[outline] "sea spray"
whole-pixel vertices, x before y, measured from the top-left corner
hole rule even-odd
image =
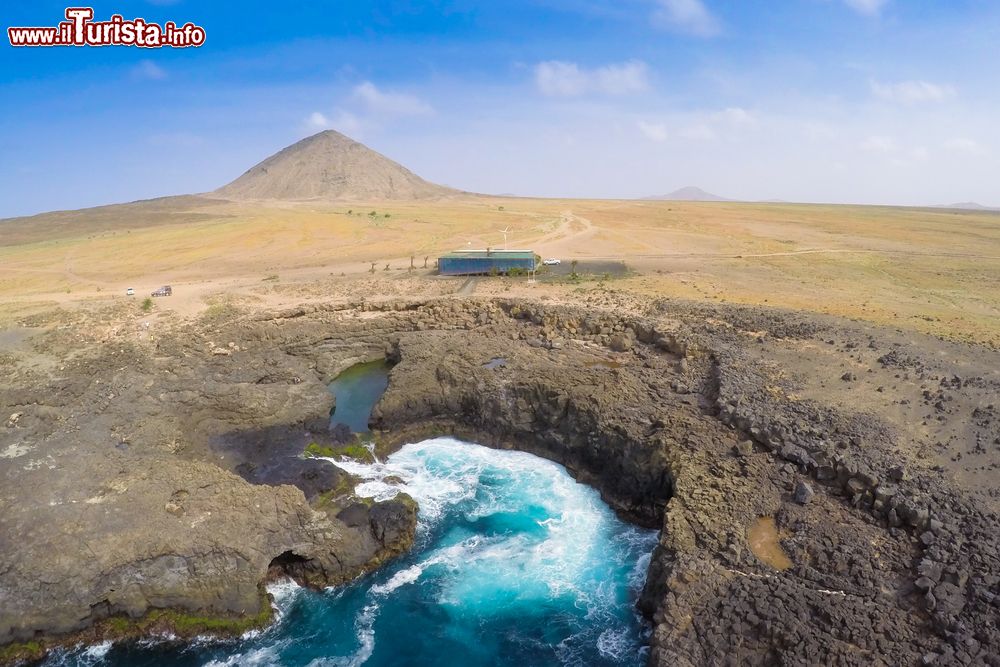
[[[407,445],[383,462],[334,461],[361,480],[356,494],[381,501],[404,491],[420,504],[416,541],[412,552],[350,585],[321,592],[306,590],[289,581],[270,585],[277,618],[272,627],[231,642],[132,644],[62,653],[59,665],[94,665],[93,653],[101,653],[99,664],[126,667],[167,664],[184,666],[263,665],[303,666],[392,665],[643,665],[646,631],[634,607],[656,539],[655,533],[621,523],[594,490],[575,482],[561,466],[526,453],[494,450],[445,437]]]

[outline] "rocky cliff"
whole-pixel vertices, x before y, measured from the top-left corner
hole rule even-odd
[[[187,324],[143,346],[110,341],[80,353],[59,329],[39,336],[35,347],[59,360],[50,376],[4,359],[9,386],[0,390],[0,407],[18,416],[0,430],[0,467],[5,489],[0,510],[6,560],[0,572],[0,643],[81,631],[109,614],[136,618],[164,608],[247,616],[260,608],[260,585],[270,576],[288,574],[313,585],[342,582],[408,547],[415,510],[407,500],[372,507],[352,497],[350,477],[325,462],[298,457],[307,443],[322,439],[331,399],[324,384],[353,362],[386,355],[395,361],[388,390],[373,414],[383,451],[419,436],[447,432],[495,446],[523,449],[563,463],[578,479],[594,486],[623,517],[662,529],[640,605],[653,622],[651,664],[961,664],[997,662],[999,608],[996,499],[981,468],[996,470],[998,425],[989,406],[997,393],[998,355],[848,323],[771,311],[652,301],[628,308],[567,306],[510,300],[444,300],[312,305],[285,311]]]

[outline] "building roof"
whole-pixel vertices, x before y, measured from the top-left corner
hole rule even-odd
[[[484,250],[458,250],[442,255],[440,259],[456,259],[479,258],[502,259],[534,259],[535,256],[532,250],[490,250],[489,254]]]

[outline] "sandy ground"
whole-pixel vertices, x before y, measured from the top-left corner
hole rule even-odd
[[[946,643],[929,628],[953,628],[960,613],[966,634],[938,633],[970,656],[995,640],[994,576],[997,570],[995,535],[1000,441],[995,402],[1000,375],[1000,217],[987,213],[825,206],[464,198],[429,203],[243,204],[187,198],[0,222],[0,365],[7,379],[0,447],[9,475],[7,506],[23,508],[10,534],[34,535],[26,526],[45,525],[61,540],[68,524],[93,533],[53,491],[77,494],[93,526],[109,527],[105,553],[132,563],[150,559],[119,549],[120,530],[102,514],[114,506],[142,532],[150,525],[143,517],[181,509],[173,499],[193,475],[177,454],[198,439],[184,429],[203,424],[296,423],[314,403],[325,425],[330,399],[325,385],[335,365],[382,353],[399,330],[414,337],[395,373],[410,372],[393,414],[409,415],[416,401],[457,394],[483,400],[482,365],[494,356],[531,361],[520,375],[552,385],[523,384],[527,398],[592,391],[595,410],[633,424],[637,442],[688,443],[691,457],[677,467],[675,512],[693,512],[666,524],[672,552],[684,555],[676,580],[695,584],[686,595],[701,608],[706,580],[719,604],[696,613],[681,607],[652,643],[661,650],[680,645],[674,629],[718,627],[720,638],[733,637],[751,611],[737,600],[785,600],[799,608],[756,608],[756,617],[793,626],[810,616],[831,626],[808,633],[853,656],[858,646],[898,656],[897,638],[915,657]],[[501,229],[512,229],[508,245],[563,260],[559,270],[528,278],[444,278],[433,270],[436,254],[462,247],[502,247]],[[902,519],[872,492],[885,479],[911,485]],[[224,532],[191,526],[176,534],[198,557]],[[229,478],[232,492],[197,511],[251,507],[253,493]],[[205,489],[233,462],[197,448]],[[68,615],[79,621],[103,599],[104,570],[94,567],[94,596]],[[819,495],[807,506],[789,500],[806,478]],[[26,539],[18,563],[49,573]],[[936,566],[940,580],[929,598],[915,581]],[[77,567],[93,560],[74,553],[65,581],[79,591]],[[247,547],[269,559],[288,551],[285,542]],[[53,599],[29,588],[43,577],[14,575],[32,600]],[[736,576],[758,560],[774,569],[763,576]],[[591,366],[593,351],[632,363]],[[148,457],[177,464],[163,482],[142,475],[169,470]],[[174,296],[143,301],[162,284],[172,284]],[[499,298],[524,296],[534,315]],[[46,555],[62,554],[55,537],[43,537]],[[496,396],[505,395],[507,380],[490,376]],[[537,424],[540,413],[517,416],[511,423]],[[68,519],[40,521],[43,512],[65,512]],[[852,510],[882,502],[871,517]],[[283,329],[288,337],[283,348],[272,337]],[[145,549],[145,532],[128,544]],[[752,531],[761,516],[776,522]],[[34,507],[20,498],[37,490]],[[553,429],[565,422],[553,408]],[[116,491],[132,483],[133,497]],[[243,526],[239,515],[223,527]],[[833,588],[837,604],[823,602]],[[498,413],[484,402],[481,415]]]
[[[361,282],[372,277],[406,277],[412,259],[425,292],[451,291],[451,283],[422,270],[441,253],[463,247],[503,247],[501,229],[510,228],[508,248],[530,248],[542,256],[581,261],[582,284],[602,278],[600,273],[587,274],[585,267],[624,260],[632,275],[614,282],[619,289],[655,296],[785,307],[863,319],[956,339],[1000,346],[1000,214],[948,210],[777,204],[459,198],[432,202],[330,203],[233,203],[196,196],[25,218],[0,223],[0,316],[56,305],[65,307],[125,298],[126,287],[137,289],[136,303],[161,284],[174,285],[174,297],[157,301],[154,309],[189,316],[202,311],[223,294],[276,305],[303,295],[286,288],[343,278]],[[478,291],[508,290],[510,285],[480,281]],[[575,288],[549,280],[546,287],[556,293]],[[540,289],[522,284],[513,289]]]

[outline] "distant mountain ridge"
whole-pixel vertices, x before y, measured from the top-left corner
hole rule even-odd
[[[310,199],[363,201],[424,199],[460,194],[460,191],[426,181],[401,165],[336,131],[326,130],[296,142],[255,165],[234,181],[211,193],[230,200],[306,200]]]
[[[682,201],[697,201],[726,202],[735,201],[706,191],[698,187],[692,186],[686,186],[665,195],[652,196],[644,197],[643,200]]]
[[[967,210],[990,211],[1000,211],[1000,208],[996,207],[985,206],[976,202],[970,202],[962,202],[945,205],[936,205],[932,208],[939,208],[952,209]]]

